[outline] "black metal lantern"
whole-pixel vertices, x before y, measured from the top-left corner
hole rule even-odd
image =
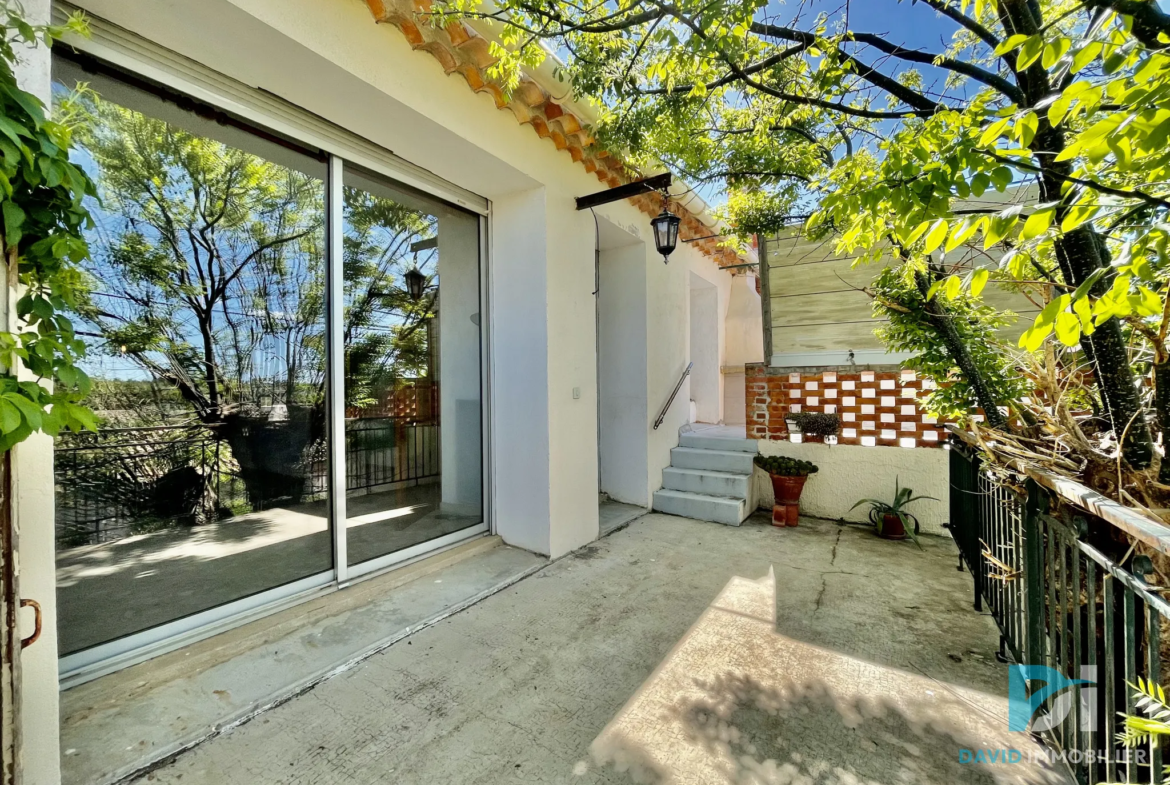
[[[669,261],[668,257],[676,248],[681,219],[669,211],[664,205],[663,211],[651,221],[657,251],[663,255],[665,264]]]
[[[420,299],[423,293],[426,282],[426,277],[416,266],[407,272],[404,277],[408,293],[412,300],[416,301]]]

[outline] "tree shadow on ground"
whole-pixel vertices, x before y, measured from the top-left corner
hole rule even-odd
[[[1059,774],[1025,764],[960,763],[959,748],[978,749],[989,746],[989,740],[969,738],[926,710],[916,717],[909,716],[899,707],[883,699],[837,695],[823,682],[790,680],[777,688],[764,686],[742,674],[724,674],[709,682],[699,682],[707,697],[676,708],[687,734],[723,763],[724,782],[745,785],[781,783],[796,785],[913,785],[967,783],[974,785],[1047,785],[1064,781]]]
[[[790,680],[776,688],[764,686],[744,674],[725,673],[709,681],[695,680],[705,694],[701,699],[684,701],[667,710],[663,724],[680,724],[684,736],[671,744],[697,745],[708,758],[709,772],[698,777],[686,770],[685,755],[673,761],[661,760],[639,745],[622,744],[622,749],[605,749],[604,756],[611,765],[600,781],[660,785],[680,781],[719,785],[1046,785],[1068,782],[1062,773],[1028,759],[1035,745],[1023,735],[1015,747],[1022,751],[1024,762],[1013,764],[960,763],[959,751],[1000,746],[991,740],[975,738],[926,708],[915,717],[888,700],[836,694],[824,682]]]

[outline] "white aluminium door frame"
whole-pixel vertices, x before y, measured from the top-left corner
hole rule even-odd
[[[67,689],[343,587],[357,578],[366,578],[493,531],[489,352],[490,348],[489,202],[399,158],[372,143],[277,98],[226,77],[103,20],[87,15],[91,38],[69,37],[65,43],[81,52],[294,140],[328,154],[326,185],[327,300],[326,309],[328,360],[326,395],[329,453],[330,515],[333,567],[326,571],[60,658],[60,689]],[[349,565],[347,554],[343,319],[344,315],[343,238],[343,170],[348,162],[479,215],[481,424],[483,523],[356,565]],[[62,2],[54,3],[55,16],[67,15],[73,8]]]
[[[346,482],[347,476],[346,457],[344,351],[344,280],[342,260],[344,236],[343,161],[337,155],[329,155],[326,199],[327,221],[326,237],[327,247],[327,384],[326,399],[330,487],[329,498],[335,581],[340,588],[348,581],[347,516]],[[340,494],[333,491],[338,488],[343,489]]]

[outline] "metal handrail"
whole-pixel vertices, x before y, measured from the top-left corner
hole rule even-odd
[[[1170,621],[1170,604],[1147,579],[1154,571],[1149,555],[1124,550],[1124,544],[1102,534],[1110,526],[1164,553],[1168,541],[1158,524],[1072,480],[1029,470],[1021,489],[999,484],[986,470],[981,454],[966,435],[954,430],[950,458],[950,530],[974,579],[974,606],[979,612],[985,605],[1000,629],[1001,657],[1025,665],[1046,666],[1069,678],[1089,680],[1059,712],[1057,703],[1050,703],[1051,714],[1042,734],[1068,757],[1063,760],[1078,782],[1125,782],[1164,785],[1163,750],[1157,739],[1134,749],[1123,749],[1117,740],[1118,714],[1139,715],[1134,686],[1140,677],[1160,684],[1165,670],[1161,640]]]
[[[679,391],[683,383],[692,370],[693,362],[690,362],[682,374],[670,396],[660,413],[654,424],[653,429],[657,430],[663,422],[668,411]]]

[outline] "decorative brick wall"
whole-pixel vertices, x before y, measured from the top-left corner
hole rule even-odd
[[[930,380],[920,379],[912,370],[791,372],[750,363],[746,367],[747,435],[751,438],[781,440],[789,438],[785,418],[789,413],[804,412],[836,413],[842,421],[837,444],[873,446],[938,447],[945,442],[944,422],[924,413],[918,406],[918,399],[934,387]]]
[[[421,381],[403,386],[386,392],[376,404],[363,408],[351,407],[346,410],[346,418],[392,418],[404,424],[415,423],[433,423],[437,421],[439,409],[439,386],[426,381]]]

